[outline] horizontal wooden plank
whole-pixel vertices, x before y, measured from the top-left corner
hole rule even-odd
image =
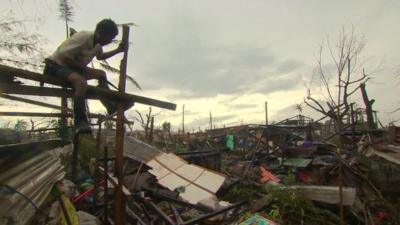
[[[133,101],[136,103],[148,105],[171,110],[176,110],[176,104],[171,103],[141,96],[137,95],[120,93],[117,91],[108,90],[92,86],[89,86],[87,91],[88,97],[93,99],[106,98],[113,99],[119,101]],[[0,65],[0,76],[6,76],[22,78],[27,79],[34,81],[55,85],[66,87],[71,87],[71,85],[67,82],[52,76],[48,76],[38,73],[4,65]],[[37,94],[30,92],[30,90],[28,95],[40,95],[39,93],[46,94],[43,96],[52,96],[67,97],[72,96],[70,89],[67,93],[57,90],[53,95],[49,95],[46,91],[42,92],[37,91]],[[12,94],[11,92],[3,92]],[[13,93],[18,94],[20,93]]]
[[[294,189],[299,193],[300,193],[305,197],[313,201],[323,202],[331,204],[339,204],[340,202],[340,194],[339,187],[335,186],[301,186],[297,185],[299,186],[289,186],[289,188],[293,188]],[[342,192],[343,190],[343,205],[351,205],[354,203],[356,194],[356,189],[351,187],[343,187]]]
[[[148,105],[171,110],[176,110],[176,104],[168,102],[158,100],[136,95],[128,94],[124,94],[114,91],[104,89],[92,86],[89,86],[87,90],[87,97],[90,99],[111,99],[117,101],[134,101],[132,102]],[[60,88],[41,87],[35,86],[22,85],[10,83],[0,83],[0,93],[12,94],[31,95],[40,96],[63,97],[72,97],[73,93],[71,89],[67,89],[67,90]]]
[[[63,115],[60,113],[49,113],[31,112],[0,112],[0,116],[13,116],[30,117],[60,117]],[[72,117],[72,114],[70,113],[68,113],[64,116],[68,117]]]
[[[45,107],[54,109],[61,110],[62,107],[57,105],[49,104],[50,103],[41,102],[29,99],[23,98],[16,96],[9,95],[0,93],[0,97],[11,100],[13,100],[26,103],[35,105]],[[67,111],[71,112],[72,111],[71,109],[67,109]]]
[[[0,65],[0,75],[3,76],[8,76],[21,78],[28,79],[33,81],[42,82],[55,85],[64,86],[70,87],[71,85],[67,82],[59,79],[55,77],[42,75],[42,74],[17,68],[3,65]]]

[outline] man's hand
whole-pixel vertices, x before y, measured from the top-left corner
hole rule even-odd
[[[99,60],[104,60],[109,58],[119,53],[123,52],[128,51],[128,49],[129,45],[127,43],[126,45],[122,43],[120,43],[118,47],[111,51],[107,52],[105,52],[101,54],[96,57]]]
[[[124,44],[126,43],[121,42],[118,47],[119,48],[117,48],[119,52],[124,52],[128,50],[129,46],[129,44]]]

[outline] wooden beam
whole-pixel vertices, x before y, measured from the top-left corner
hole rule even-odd
[[[30,117],[61,117],[62,115],[62,113],[49,113],[31,112],[0,112],[0,116],[13,116]],[[72,115],[71,113],[67,113],[67,117],[72,117]]]
[[[3,76],[16,77],[30,80],[40,82],[56,85],[62,86],[73,87],[67,82],[52,76],[41,75],[43,74],[25,70],[12,67],[3,65],[0,65],[0,75]]]
[[[57,105],[49,104],[50,103],[41,102],[29,99],[21,98],[22,97],[13,96],[5,94],[1,94],[0,92],[0,97],[11,100],[13,100],[26,103],[35,105],[45,107],[54,109],[61,110],[61,107]],[[72,112],[72,109],[67,109],[67,111]]]
[[[56,131],[60,129],[58,128],[38,128],[40,129],[30,130],[25,131],[29,133],[41,132],[52,131]],[[72,126],[69,126],[67,127],[68,129],[73,128]]]
[[[72,92],[73,91],[69,90],[66,91],[60,88],[54,88],[42,87],[32,86],[13,84],[4,83],[0,83],[0,93],[14,94],[27,95],[43,96],[54,97],[72,97]]]
[[[128,94],[124,94],[116,91],[108,90],[93,86],[89,86],[87,92],[87,99],[102,99],[106,98],[111,99],[118,101],[133,101],[133,102],[157,107],[172,110],[176,110],[176,104],[168,102],[158,100],[136,95]],[[41,87],[6,83],[0,83],[0,93],[14,94],[29,95],[34,95],[54,97],[72,97],[73,93],[71,89],[64,90],[60,88]]]
[[[287,188],[293,188],[293,189],[304,197],[314,201],[322,202],[332,204],[338,204],[340,203],[339,194],[339,187],[335,186],[290,186]],[[351,205],[354,203],[356,194],[356,189],[351,187],[343,187],[343,204],[346,205]]]
[[[60,117],[64,114],[60,113],[50,113],[32,112],[0,112],[0,116],[12,116],[31,117]],[[100,119],[98,118],[103,118],[106,116],[99,114],[90,114],[89,117],[91,118]],[[68,117],[73,117],[72,112],[71,114],[70,112],[65,115]]]

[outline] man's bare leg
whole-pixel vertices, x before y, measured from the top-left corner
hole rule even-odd
[[[91,130],[88,121],[86,113],[86,103],[85,96],[87,87],[87,83],[86,79],[79,74],[77,73],[73,73],[68,76],[67,80],[72,84],[75,90],[74,95],[74,122],[76,131],[74,132],[83,133],[91,133]]]

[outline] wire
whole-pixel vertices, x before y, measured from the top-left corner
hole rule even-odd
[[[8,185],[2,184],[0,184],[0,195],[7,195],[16,193],[20,195],[21,196],[35,208],[35,210],[39,210],[38,206],[28,197],[24,194],[20,192],[14,188]]]

